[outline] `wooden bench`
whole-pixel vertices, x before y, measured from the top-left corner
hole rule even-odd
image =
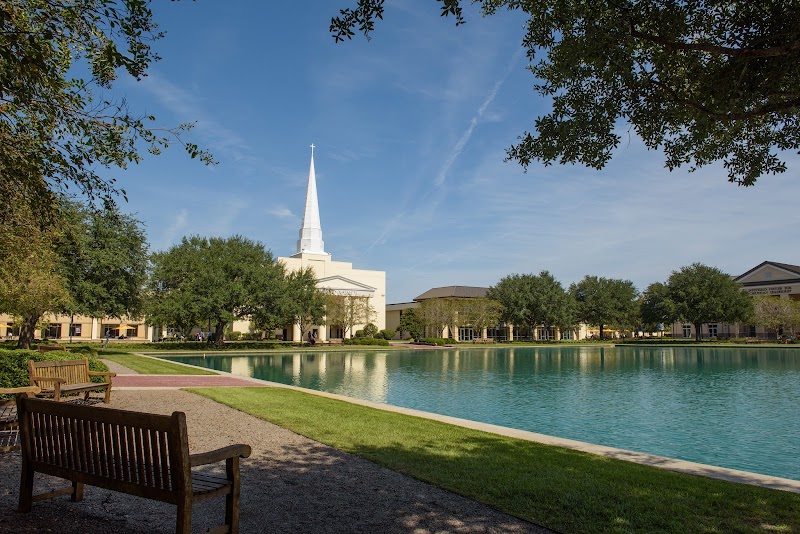
[[[69,360],[37,362],[33,361],[28,361],[30,385],[40,387],[42,396],[51,396],[58,402],[63,395],[84,393],[84,401],[90,400],[90,393],[94,391],[105,391],[103,402],[110,403],[111,389],[111,379],[117,373],[89,371],[88,358],[77,360]],[[106,377],[104,382],[92,383],[90,376],[102,376]]]
[[[13,398],[9,400],[4,400],[0,399],[0,451],[4,452],[19,448],[18,423],[16,403]],[[35,394],[39,393],[39,389],[31,386],[11,388],[0,388],[0,395],[16,395],[22,393],[26,393]]]
[[[85,484],[177,505],[176,534],[191,533],[192,504],[226,495],[225,525],[209,530],[214,533],[237,533],[239,525],[239,496],[240,492],[239,459],[248,457],[252,451],[248,445],[239,444],[200,454],[189,454],[186,418],[184,412],[175,412],[170,416],[64,403],[32,398],[24,394],[18,396],[17,403],[21,436],[22,466],[18,513],[31,512],[33,502],[69,494],[72,501],[82,501]],[[34,476],[36,472],[72,481],[72,486],[33,496]],[[225,460],[225,474],[192,471],[192,467],[217,463]]]
[[[53,351],[62,351],[67,352],[68,348],[63,346],[55,345],[38,345],[37,348],[38,352],[43,353]]]

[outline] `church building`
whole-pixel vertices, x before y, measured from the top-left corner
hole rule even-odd
[[[277,258],[286,268],[289,273],[304,268],[311,267],[316,275],[318,288],[326,290],[336,295],[351,297],[363,297],[374,311],[372,322],[380,330],[385,329],[386,289],[386,271],[354,269],[352,263],[333,261],[331,254],[325,251],[322,235],[314,162],[313,144],[312,143],[310,165],[303,220],[299,233],[296,252],[290,256]],[[310,334],[315,334],[318,341],[348,338],[357,330],[363,328],[366,324],[356,324],[346,331],[341,325],[333,324],[311,326]],[[284,339],[297,341],[309,335],[309,331],[300,332],[299,324],[285,329],[283,335]]]

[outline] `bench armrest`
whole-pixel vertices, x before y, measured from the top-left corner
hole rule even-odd
[[[34,386],[23,386],[25,387],[7,388],[0,388],[0,394],[10,394],[27,393],[35,395],[41,392],[40,387]]]
[[[88,371],[88,375],[91,376],[105,376],[110,379],[111,378],[116,376],[116,372],[104,372],[92,371]]]
[[[216,450],[203,453],[199,453],[190,455],[190,466],[192,467],[214,463],[236,457],[245,458],[249,457],[251,453],[251,446],[242,444],[234,444]]]
[[[35,376],[30,376],[30,379],[35,382],[52,382],[56,384],[66,383],[67,381],[66,379],[59,377],[55,377],[39,376],[33,375]]]

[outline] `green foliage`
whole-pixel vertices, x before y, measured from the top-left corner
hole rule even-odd
[[[42,353],[32,350],[16,350],[0,349],[0,386],[9,388],[26,386],[30,384],[28,370],[28,361],[52,361],[71,360],[81,358],[86,354],[77,355],[70,352],[53,351]],[[94,371],[108,372],[107,365],[95,358],[89,356],[89,370]],[[92,377],[92,381],[102,381],[103,377]],[[0,394],[0,398],[7,397]]]
[[[47,311],[58,310],[70,304],[70,298],[65,279],[59,268],[59,258],[53,247],[53,241],[59,237],[58,230],[43,226],[36,213],[17,190],[0,197],[0,223],[5,229],[0,244],[0,311],[8,313],[19,318],[21,329],[17,344],[18,348],[29,348],[34,337],[37,324],[41,316]]]
[[[455,339],[451,338],[427,337],[419,340],[424,343],[433,344],[438,346],[453,345],[457,343]]]
[[[287,278],[283,314],[291,322],[298,325],[302,336],[315,324],[322,324],[325,318],[326,294],[316,286],[316,276],[311,266],[289,273]],[[301,345],[306,339],[300,339]]]
[[[3,89],[0,98],[0,172],[0,197],[7,198],[15,191],[30,208],[37,206],[45,216],[52,206],[52,192],[69,188],[111,204],[116,194],[124,193],[105,169],[116,167],[122,169],[140,160],[142,147],[155,154],[172,142],[181,143],[191,156],[212,164],[211,156],[193,144],[182,141],[181,136],[191,125],[181,125],[176,128],[155,128],[155,117],[132,113],[126,99],[109,99],[109,91],[121,71],[137,81],[146,75],[150,64],[159,58],[150,46],[160,36],[147,0],[59,2],[40,0],[5,0],[0,5],[0,85]]]
[[[396,331],[392,329],[384,329],[379,332],[379,333],[377,337],[382,337],[383,339],[390,340],[394,338],[396,333]]]
[[[242,334],[241,332],[235,331],[231,331],[226,334],[226,338],[229,340],[233,341],[237,341],[241,338]]]
[[[402,337],[402,332],[408,332],[413,339],[419,339],[424,335],[425,327],[423,320],[412,307],[408,309],[402,310],[399,324],[399,328]]]
[[[570,285],[570,291],[577,304],[577,315],[578,319],[590,325],[598,326],[600,330],[600,337],[603,338],[604,327],[611,325],[621,328],[628,328],[637,316],[637,290],[630,280],[612,279],[587,275],[579,283]]]
[[[576,163],[599,169],[609,161],[621,140],[632,129],[650,149],[664,150],[668,169],[689,165],[689,171],[721,160],[731,182],[749,186],[762,175],[785,172],[786,164],[779,158],[780,152],[800,149],[800,97],[797,92],[800,81],[800,11],[794,1],[773,0],[741,3],[730,0],[688,2],[581,0],[520,1],[516,0],[476,0],[485,15],[492,15],[503,9],[523,12],[527,19],[521,45],[526,48],[537,93],[552,100],[549,113],[536,119],[534,133],[524,132],[518,144],[508,149],[507,156],[526,167],[533,161]],[[383,18],[384,0],[358,0],[355,8],[342,10],[331,22],[330,31],[336,41],[352,38],[355,28],[369,37],[376,19]],[[439,0],[443,15],[454,15],[458,25],[464,21],[460,0]]]
[[[675,305],[676,314],[680,320],[692,323],[695,327],[697,339],[700,339],[700,328],[703,323],[716,322],[732,322],[743,321],[752,317],[753,303],[749,295],[728,275],[716,268],[697,263],[695,263],[672,272],[667,283],[670,299]]]
[[[367,337],[375,338],[377,333],[378,333],[378,329],[377,326],[372,323],[366,324],[363,330],[364,336]]]
[[[206,323],[209,319],[215,324],[216,344],[223,344],[225,327],[237,319],[252,318],[256,321],[264,321],[267,316],[286,316],[286,308],[289,297],[283,267],[262,244],[240,236],[225,238],[206,238],[193,235],[167,251],[154,254],[152,258],[153,266],[148,288],[151,295],[146,309],[152,323],[172,326],[187,335],[191,328]]]
[[[480,336],[484,328],[498,326],[503,309],[502,304],[496,300],[488,298],[471,298],[463,300],[459,313],[460,317],[459,322],[464,326],[471,326]]]
[[[389,346],[389,342],[384,339],[375,338],[371,337],[354,337],[356,338],[344,339],[342,344],[348,345],[371,346]]]
[[[363,329],[359,329],[358,331],[357,329],[354,335],[354,338],[362,338],[366,337],[365,333]]]
[[[326,302],[325,307],[326,323],[330,326],[337,326],[342,328],[343,332],[352,334],[352,328],[357,325],[370,323],[376,317],[376,311],[370,302],[370,298],[368,297],[353,295],[340,295],[324,289]]]
[[[547,271],[542,271],[539,275],[527,274],[513,274],[502,278],[498,284],[490,289],[487,296],[491,299],[496,301],[503,307],[500,316],[504,321],[517,325],[526,325],[533,333],[538,325],[568,327],[574,324],[574,305],[560,283]]]
[[[56,250],[59,256],[61,272],[71,296],[70,304],[56,311],[68,314],[79,314],[91,317],[139,317],[143,310],[143,288],[147,279],[148,247],[145,233],[142,223],[130,215],[124,214],[114,205],[97,208],[62,199],[59,220],[63,230],[60,237],[56,242]]]
[[[429,329],[437,334],[437,338],[442,336],[445,326],[452,324],[453,312],[453,306],[449,299],[441,298],[433,298],[422,301],[415,311],[417,316],[423,324],[425,329]]]
[[[658,324],[662,324],[664,328],[678,319],[674,301],[670,300],[669,289],[665,284],[657,282],[652,284],[644,291],[640,297],[640,307],[639,311],[643,324],[647,331],[655,331]]]

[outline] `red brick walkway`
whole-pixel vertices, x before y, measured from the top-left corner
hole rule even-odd
[[[226,375],[145,375],[130,374],[126,375],[117,375],[112,380],[113,387],[125,388],[129,387],[136,388],[172,388],[195,387],[232,386],[252,386],[267,385],[258,382]]]

